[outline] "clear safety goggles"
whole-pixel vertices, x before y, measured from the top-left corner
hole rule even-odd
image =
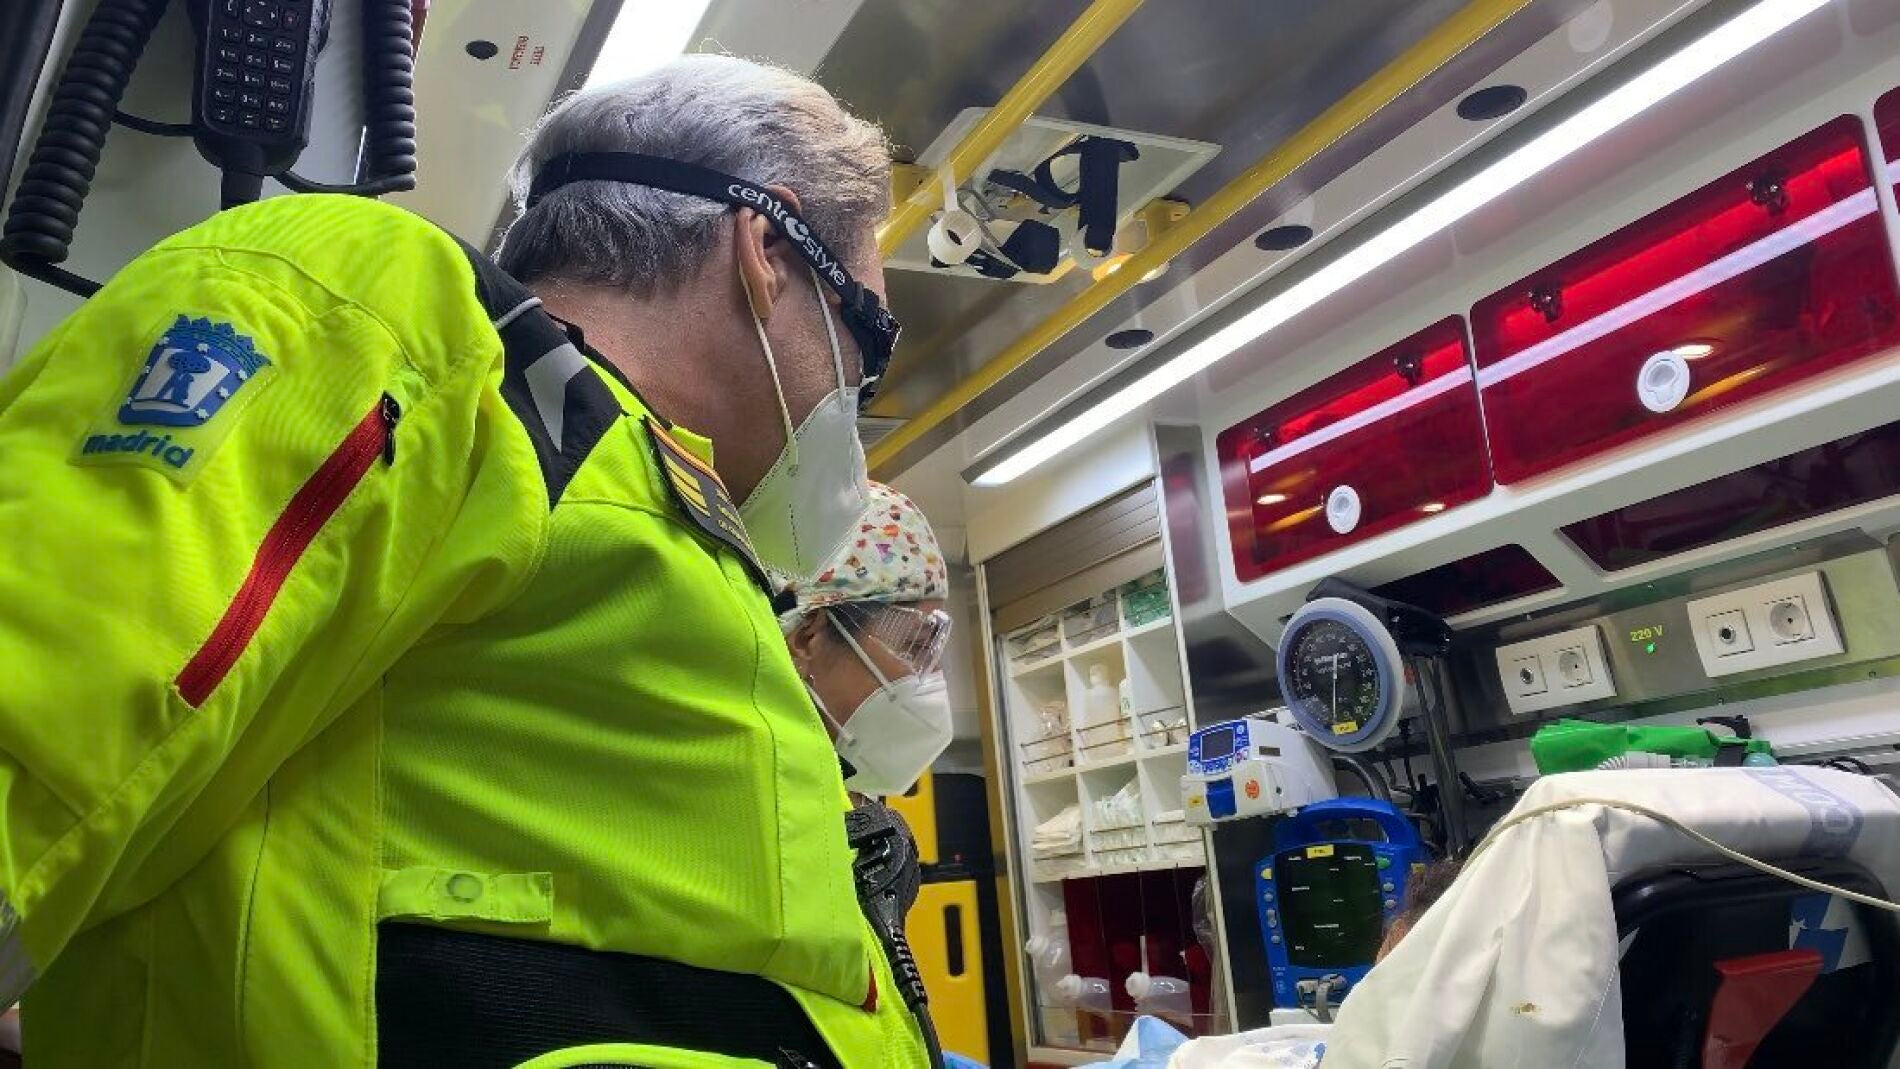
[[[827,606],[825,610],[833,621],[846,635],[860,643],[871,641],[907,666],[917,675],[928,675],[939,668],[950,630],[951,618],[943,610],[924,610],[897,604],[862,601],[847,601]]]

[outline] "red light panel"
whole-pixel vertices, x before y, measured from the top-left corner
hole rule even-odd
[[[1481,497],[1491,486],[1462,321],[1454,317],[1440,322],[1222,432],[1217,439],[1237,576],[1244,582]],[[1358,499],[1358,522],[1342,533],[1327,514],[1328,497],[1344,486]]]
[[[1857,118],[1843,116],[1476,304],[1472,317],[1479,385],[1497,482],[1512,484],[1900,344],[1900,301]],[[1646,402],[1638,379],[1653,374]]]

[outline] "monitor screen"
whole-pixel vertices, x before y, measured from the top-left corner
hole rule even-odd
[[[1237,732],[1235,727],[1230,725],[1211,728],[1201,735],[1199,760],[1206,762],[1216,761],[1228,757],[1234,752]]]
[[[1280,915],[1289,964],[1319,968],[1371,964],[1383,935],[1382,900],[1379,873],[1372,848],[1364,844],[1339,843],[1303,847],[1281,853],[1274,862]]]

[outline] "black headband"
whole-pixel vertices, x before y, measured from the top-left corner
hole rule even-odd
[[[901,328],[875,295],[854,279],[827,245],[782,198],[757,184],[704,167],[663,157],[627,152],[580,152],[560,155],[547,162],[534,178],[525,205],[530,209],[552,192],[576,181],[610,181],[636,184],[755,210],[767,218],[840,299],[842,318],[859,347],[863,360],[860,402],[868,401],[893,352]]]

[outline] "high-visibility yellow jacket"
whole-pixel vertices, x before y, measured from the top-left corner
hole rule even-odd
[[[428,998],[514,984],[534,1014],[560,1014],[600,993],[557,989],[507,956],[492,976],[472,957],[391,959],[389,934],[476,933],[481,947],[584,948],[766,978],[794,1001],[844,1066],[920,1064],[923,1048],[853,894],[839,765],[789,659],[705,441],[659,421],[622,381],[560,337],[526,357],[501,343],[524,309],[495,309],[457,243],[415,215],[360,199],[294,195],[223,213],[144,253],[39,344],[0,386],[0,998],[25,988],[23,1035],[33,1065],[363,1065],[426,1034]],[[537,1064],[753,1065],[721,1057],[594,1047]]]

